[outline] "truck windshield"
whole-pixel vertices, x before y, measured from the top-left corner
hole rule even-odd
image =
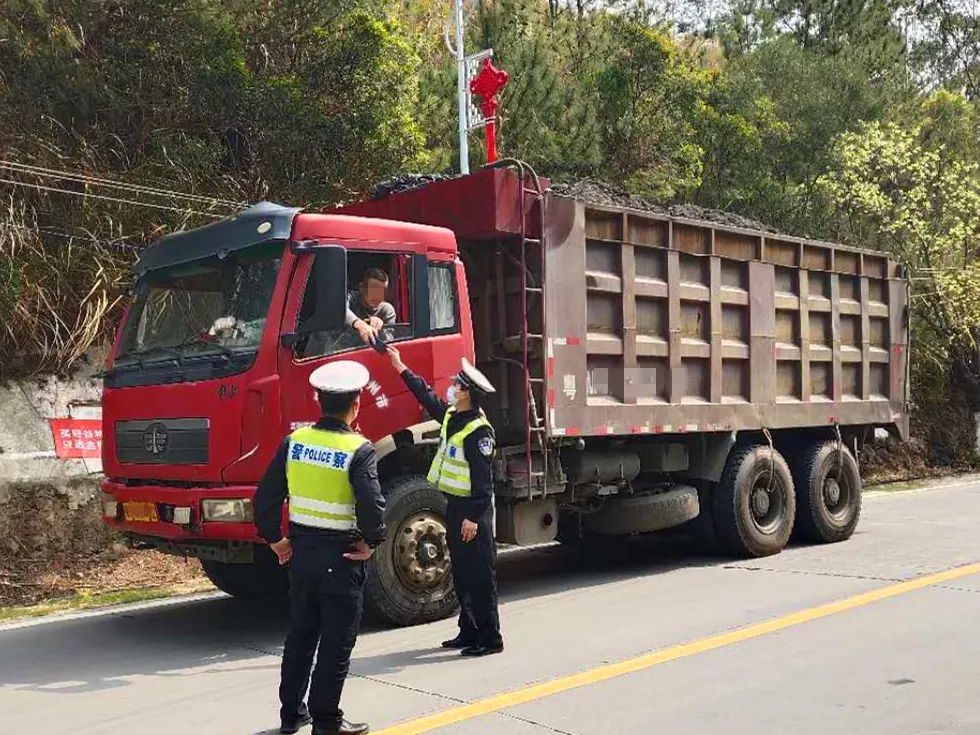
[[[180,265],[147,274],[141,279],[121,339],[116,361],[127,359],[179,358],[209,352],[223,353],[255,350],[259,343],[266,319],[281,259],[282,248],[280,244],[259,246],[221,259],[215,258]]]

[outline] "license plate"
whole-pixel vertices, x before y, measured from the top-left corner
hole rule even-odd
[[[158,518],[156,504],[147,502],[124,502],[123,507],[125,521],[144,522],[157,522]]]

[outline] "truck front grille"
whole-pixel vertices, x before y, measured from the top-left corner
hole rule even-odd
[[[126,464],[165,465],[202,465],[208,463],[209,431],[209,419],[183,418],[179,419],[160,419],[121,421],[115,424],[116,454],[118,462]]]

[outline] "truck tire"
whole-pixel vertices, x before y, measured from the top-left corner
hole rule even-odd
[[[236,598],[258,598],[284,595],[288,590],[288,576],[285,567],[280,566],[275,556],[267,546],[256,545],[253,563],[230,563],[200,559],[201,565],[207,577],[219,589]]]
[[[448,617],[457,610],[458,602],[453,588],[451,564],[447,539],[445,497],[422,476],[405,476],[393,480],[385,486],[386,505],[385,520],[388,530],[386,540],[376,550],[369,565],[365,593],[365,604],[370,613],[384,621],[401,626],[415,625]]]
[[[794,534],[804,540],[821,543],[833,543],[845,540],[852,535],[859,521],[861,510],[861,479],[858,465],[852,453],[845,447],[841,448],[841,462],[838,475],[837,442],[825,441],[808,447],[793,461],[793,472],[797,501],[797,514]]]
[[[796,502],[791,473],[783,457],[775,449],[761,445],[740,445],[733,448],[729,456],[720,482],[714,494],[713,506],[715,525],[723,549],[736,556],[752,558],[776,554],[784,548],[790,537],[793,528]]]
[[[560,510],[559,514],[556,540],[563,546],[574,548],[581,547],[584,541],[584,537],[581,525],[581,515],[572,511],[564,510]]]
[[[699,510],[698,516],[685,525],[683,529],[691,535],[702,553],[710,555],[717,555],[721,550],[721,546],[718,533],[714,519],[714,495],[715,491],[714,484],[704,481],[698,481],[697,486]]]
[[[689,486],[679,485],[661,493],[631,496],[608,501],[602,509],[595,513],[583,516],[583,529],[590,534],[609,536],[619,536],[657,531],[681,525],[697,517],[699,510],[697,489]]]

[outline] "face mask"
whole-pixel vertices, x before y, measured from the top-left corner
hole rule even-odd
[[[456,404],[457,394],[457,390],[455,385],[451,384],[448,388],[446,392],[446,399],[449,404],[452,405]]]

